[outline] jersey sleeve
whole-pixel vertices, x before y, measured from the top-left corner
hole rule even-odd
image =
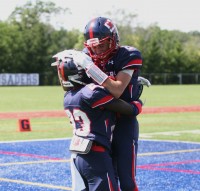
[[[119,70],[136,70],[141,69],[142,65],[142,59],[141,52],[137,49],[133,47],[127,46],[123,46],[125,47],[122,47],[120,51],[121,51],[119,55],[119,58],[118,59],[120,60],[119,65],[119,67],[122,67],[117,69]]]
[[[89,105],[89,106],[93,108],[102,107],[107,104],[112,103],[110,102],[114,101],[114,97],[110,94],[108,90],[107,90],[101,86],[92,84],[90,84],[86,86],[86,90],[83,95],[83,101]]]

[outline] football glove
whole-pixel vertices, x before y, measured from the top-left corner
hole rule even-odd
[[[144,85],[148,87],[152,85],[151,84],[149,80],[143,77],[139,76],[138,79],[138,83]]]

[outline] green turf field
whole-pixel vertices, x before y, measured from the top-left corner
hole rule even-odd
[[[185,112],[181,113],[170,113],[148,114],[142,114],[138,116],[138,118],[140,125],[140,139],[151,139],[174,140],[187,141],[200,142],[200,112],[190,112],[188,113]],[[40,86],[38,87],[0,87],[1,104],[0,105],[0,112],[13,112],[46,111],[52,111],[63,110],[63,90],[58,86]],[[30,118],[32,132],[18,132],[18,119],[0,119],[0,141],[13,140],[43,139],[50,138],[61,138],[70,137],[72,134],[72,128],[67,117],[62,117],[58,118]],[[200,105],[200,85],[173,85],[153,86],[153,85],[149,88],[145,88],[141,99],[145,101],[145,107],[190,106]]]

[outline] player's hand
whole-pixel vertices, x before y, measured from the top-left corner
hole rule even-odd
[[[57,65],[60,63],[58,62],[63,62],[67,61],[67,58],[72,58],[75,64],[78,66],[82,67],[83,69],[87,69],[94,65],[94,64],[91,58],[86,54],[84,52],[71,49],[67,50],[65,50],[61,52],[60,52],[53,56],[53,58],[56,58],[56,62],[51,64],[53,66]]]
[[[133,107],[133,114],[136,115],[140,114],[142,111],[143,102],[139,99],[138,101],[132,101],[131,104]]]
[[[76,50],[75,50],[69,49],[71,50],[66,50],[59,52],[52,57],[53,59],[54,57],[59,64],[59,62],[63,62],[67,61],[68,58],[73,58],[73,56],[76,52]]]
[[[74,62],[77,66],[81,66],[82,68],[86,70],[90,68],[90,67],[94,65],[93,61],[92,61],[91,57],[90,57],[86,54],[83,52],[79,51],[75,51],[73,54],[73,58]]]
[[[139,76],[138,79],[138,83],[144,85],[148,87],[152,85],[151,84],[149,80],[143,77]]]

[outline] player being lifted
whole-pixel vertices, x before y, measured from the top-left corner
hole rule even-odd
[[[66,50],[65,55],[74,59],[75,64],[80,66],[86,70],[87,75],[91,77],[96,83],[106,88],[116,98],[120,98],[128,102],[135,101],[141,93],[143,85],[138,85],[138,80],[145,85],[149,86],[151,85],[149,81],[139,76],[142,65],[142,57],[140,52],[137,48],[128,46],[120,46],[119,41],[119,35],[116,27],[110,19],[103,17],[98,17],[89,21],[85,28],[84,34],[85,40],[84,44],[85,48],[82,52],[73,50]],[[130,118],[121,114],[117,119],[116,124],[116,128],[113,135],[113,140],[112,144],[113,148],[113,157],[120,183],[121,191],[137,191],[138,189],[135,179],[136,167],[136,160],[138,148],[139,126],[138,121],[136,117]],[[126,127],[126,131],[124,131],[124,127]]]

